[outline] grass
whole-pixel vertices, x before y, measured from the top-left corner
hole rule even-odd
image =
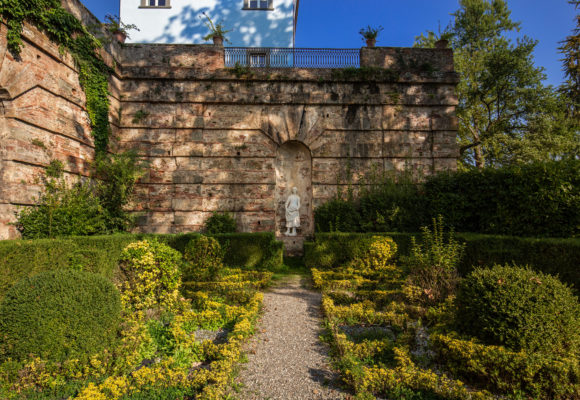
[[[302,257],[284,257],[284,264],[282,268],[273,274],[272,280],[277,281],[289,276],[298,275],[302,277],[310,277],[310,269],[305,266],[304,262]]]

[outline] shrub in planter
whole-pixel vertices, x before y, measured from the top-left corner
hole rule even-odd
[[[181,254],[167,245],[156,240],[145,240],[129,244],[124,250],[120,258],[120,268],[122,276],[122,281],[120,285],[122,303],[127,310],[138,311],[161,308],[170,309],[175,306],[181,281],[181,276],[178,266],[181,260]]]
[[[460,284],[456,300],[456,323],[459,331],[478,338],[486,344],[506,346],[514,350],[538,351],[562,355],[570,355],[578,352],[580,344],[580,306],[571,289],[552,276],[528,269],[515,266],[501,266],[497,265],[490,269],[476,269]]]
[[[224,251],[217,240],[212,237],[205,236],[201,236],[191,240],[186,246],[184,254],[186,262],[183,268],[184,281],[188,281],[203,276],[215,277],[217,273],[223,266]]]
[[[31,354],[47,360],[63,361],[70,358],[85,358],[102,350],[115,342],[120,319],[121,305],[119,293],[113,284],[105,278],[96,274],[68,269],[43,272],[32,277],[22,279],[8,291],[0,304],[0,356],[5,359],[9,357],[18,360],[24,359]]]
[[[233,233],[237,232],[237,226],[236,222],[232,216],[228,213],[222,213],[214,212],[206,221],[204,227],[204,231],[208,234]]]

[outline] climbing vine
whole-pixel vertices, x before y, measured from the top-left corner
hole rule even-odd
[[[102,45],[100,41],[87,31],[80,21],[61,6],[60,0],[0,0],[0,16],[8,28],[7,33],[7,48],[15,57],[19,56],[23,45],[22,32],[24,22],[29,22],[48,35],[48,37],[59,45],[62,51],[68,50],[76,62],[79,72],[79,82],[86,95],[86,105],[95,142],[96,151],[103,154],[106,150],[110,131],[109,119],[108,79],[111,71],[97,51]]]

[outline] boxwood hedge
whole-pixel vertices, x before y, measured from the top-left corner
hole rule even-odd
[[[0,241],[0,297],[20,279],[45,271],[72,267],[82,270],[96,273],[113,280],[118,277],[118,262],[123,249],[130,243],[148,238],[156,238],[183,253],[186,245],[192,238],[200,236],[196,233],[159,235],[149,234],[121,234],[102,236],[70,237],[55,239],[17,240]],[[277,270],[283,266],[283,243],[276,241],[274,233],[232,233],[212,235],[225,250],[224,263],[229,266],[261,270]]]

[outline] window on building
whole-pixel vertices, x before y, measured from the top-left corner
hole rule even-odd
[[[141,0],[141,4],[140,7],[143,8],[169,8],[171,7],[170,2],[170,0]]]
[[[273,8],[273,0],[244,0],[244,9],[253,10],[272,10]]]

